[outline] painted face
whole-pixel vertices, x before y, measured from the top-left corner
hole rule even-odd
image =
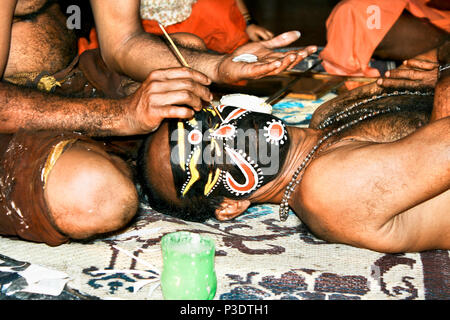
[[[231,198],[241,198],[250,195],[263,185],[270,181],[276,176],[284,161],[288,149],[289,139],[286,127],[282,120],[268,114],[258,113],[235,107],[225,106],[220,106],[216,109],[221,113],[222,121],[213,109],[204,109],[196,114],[192,120],[186,121],[172,121],[169,125],[169,137],[171,152],[171,163],[175,186],[179,197],[220,195]]]

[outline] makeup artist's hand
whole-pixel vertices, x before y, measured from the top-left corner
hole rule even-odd
[[[247,79],[257,79],[268,76],[277,74],[283,71],[292,69],[297,64],[304,58],[317,51],[317,46],[309,46],[302,50],[294,50],[286,52],[275,52],[273,49],[284,47],[299,39],[300,35],[299,31],[290,31],[277,36],[269,40],[257,42],[251,42],[244,45],[235,50],[232,54],[224,56],[223,60],[219,63],[217,73],[217,78],[220,82],[231,83]],[[258,61],[253,63],[239,62],[232,62],[233,58],[243,54],[252,54],[258,57]]]
[[[411,88],[426,87],[433,87],[436,85],[438,76],[438,64],[439,63],[415,58],[412,59],[405,60],[402,66],[401,66],[396,69],[385,72],[385,77],[377,80],[377,84],[385,88],[394,87],[407,87]]]
[[[177,68],[163,69],[152,71],[136,92],[131,96],[124,99],[129,109],[129,114],[130,134],[143,134],[155,131],[165,118],[176,118],[189,119],[194,115],[194,111],[200,111],[202,108],[202,101],[212,101],[212,96],[209,90],[206,86],[210,84],[211,80],[203,74],[190,68],[179,67]]]

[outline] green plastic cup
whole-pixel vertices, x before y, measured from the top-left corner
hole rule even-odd
[[[171,300],[212,300],[215,296],[217,285],[217,280],[214,267],[215,245],[213,240],[195,233],[182,231],[164,235],[161,241],[161,245],[163,260],[163,269],[161,277],[161,286],[164,299]]]

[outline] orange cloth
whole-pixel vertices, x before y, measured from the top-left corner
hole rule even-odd
[[[83,37],[78,40],[78,54],[80,55],[85,51],[98,48],[99,46],[96,29],[92,28],[89,35],[89,40]]]
[[[427,18],[434,25],[450,33],[450,11],[442,11],[426,6],[426,0],[343,0],[335,7],[326,22],[327,30],[327,44],[320,55],[323,60],[323,66],[328,73],[339,75],[346,75],[376,77],[380,76],[377,69],[369,67],[369,62],[374,51],[405,9],[415,16],[421,18]],[[374,20],[369,19],[376,12],[368,8],[375,5],[379,8],[380,28],[374,27]]]
[[[165,27],[166,31],[170,34],[172,33],[183,32],[195,34],[203,40],[208,48],[217,52],[224,53],[231,53],[238,47],[248,42],[249,40],[246,30],[246,23],[244,18],[238,8],[235,0],[198,0],[192,7],[192,12],[190,17],[185,21]],[[79,41],[79,54],[88,49],[98,48],[97,34],[94,28],[90,34],[90,39],[81,38]],[[156,21],[148,20],[142,20],[143,27],[146,32],[159,35],[163,34]]]

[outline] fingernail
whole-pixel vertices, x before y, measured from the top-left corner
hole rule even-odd
[[[281,62],[279,61],[277,61],[274,63],[276,67],[280,67],[281,66]]]
[[[295,31],[298,38],[302,37],[301,36],[301,32],[299,31]]]
[[[385,73],[385,77],[389,77],[390,75],[390,71],[386,71]]]
[[[377,84],[380,85],[382,84],[383,80],[381,78],[377,80]]]

